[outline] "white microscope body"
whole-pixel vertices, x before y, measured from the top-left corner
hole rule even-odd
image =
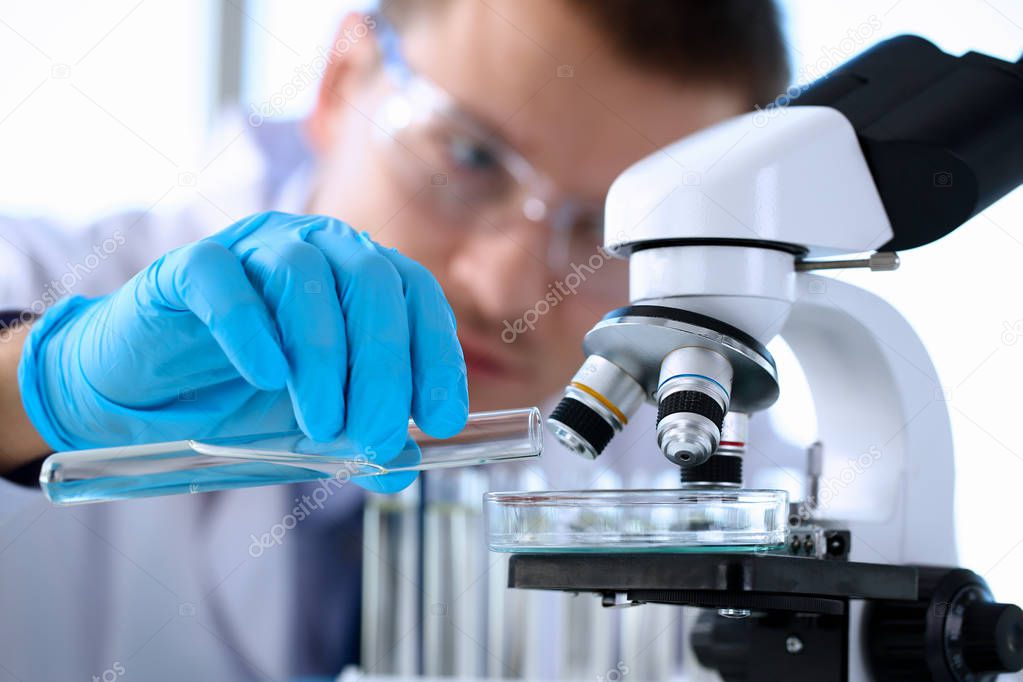
[[[949,418],[931,358],[907,321],[886,302],[867,291],[835,279],[796,270],[797,256],[768,242],[803,246],[805,257],[848,255],[872,251],[891,239],[891,227],[853,130],[846,118],[828,107],[802,107],[778,111],[764,126],[761,113],[738,117],[685,139],[635,164],[616,180],[608,196],[605,248],[618,254],[630,244],[630,303],[674,307],[712,317],[747,332],[764,346],[779,334],[792,348],[805,373],[814,400],[818,435],[823,450],[816,499],[803,500],[799,521],[848,528],[852,535],[850,559],[869,562],[955,565],[956,557],[953,515],[953,447]],[[851,659],[851,679],[866,679],[860,659]]]
[[[943,563],[955,562],[952,510],[953,458],[949,420],[932,362],[909,324],[890,305],[869,292],[837,280],[796,270],[797,256],[767,242],[803,246],[805,257],[846,255],[873,251],[892,238],[890,225],[849,121],[828,107],[800,107],[781,111],[765,125],[758,125],[759,113],[738,117],[683,140],[634,165],[616,180],[608,196],[605,247],[615,253],[630,245],[630,302],[684,309],[718,319],[750,334],[764,346],[779,334],[793,349],[806,375],[813,396],[824,457],[820,477],[824,494],[806,509],[813,519],[865,525],[854,528],[853,557],[871,561]],[[671,244],[673,240],[692,240],[691,244],[634,248],[644,244]]]

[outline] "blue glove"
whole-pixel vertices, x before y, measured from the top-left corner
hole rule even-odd
[[[427,434],[444,438],[459,432],[466,422],[468,407],[465,367],[452,312],[436,280],[424,267],[332,218],[265,213],[246,218],[215,235],[166,254],[112,294],[96,299],[77,297],[62,301],[37,320],[26,342],[19,370],[19,386],[29,419],[51,448],[65,450],[148,442],[283,431],[299,427],[315,441],[331,440],[343,433],[380,465],[387,464],[405,445],[409,415]],[[414,480],[414,473],[360,480],[364,487],[385,491],[398,490]]]

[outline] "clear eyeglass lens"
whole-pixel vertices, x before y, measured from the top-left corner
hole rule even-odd
[[[599,203],[547,198],[539,180],[535,187],[528,180],[531,170],[522,168],[521,159],[511,159],[503,145],[464,120],[463,116],[438,111],[397,116],[392,114],[414,108],[406,96],[395,94],[387,99],[381,109],[382,129],[379,136],[394,174],[410,192],[419,192],[418,198],[448,226],[470,226],[478,224],[482,213],[491,215],[495,208],[518,211],[530,221],[549,223],[548,265],[556,281],[568,286],[574,292],[602,299],[624,297],[627,291],[627,263],[603,252],[603,206]]]
[[[411,101],[409,96],[398,92],[386,98],[377,117],[380,128],[378,137],[386,147],[389,160],[411,189],[429,186],[431,195],[454,206],[460,205],[472,209],[479,210],[489,204],[505,201],[519,191],[519,184],[504,159],[500,145],[476,127],[466,122],[463,115],[443,111],[436,107]],[[393,115],[397,111],[416,111],[408,115]]]

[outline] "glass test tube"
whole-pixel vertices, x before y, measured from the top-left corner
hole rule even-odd
[[[401,454],[383,465],[373,462],[373,452],[360,449],[343,436],[331,442],[316,442],[299,431],[223,438],[215,438],[56,453],[44,460],[40,475],[40,486],[54,504],[65,505],[288,483],[331,478],[341,479],[482,464],[540,457],[543,442],[541,418],[538,408],[472,413],[465,428],[453,438],[437,439],[425,434],[409,421],[409,438]]]

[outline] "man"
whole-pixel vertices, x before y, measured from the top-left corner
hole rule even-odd
[[[396,0],[383,4],[380,17],[347,16],[341,36],[367,36],[335,52],[303,131],[264,124],[246,141],[265,163],[264,193],[230,211],[200,207],[167,218],[149,215],[116,218],[91,227],[84,250],[44,224],[8,222],[0,245],[24,275],[0,280],[0,308],[32,311],[46,283],[95,244],[123,240],[125,244],[83,279],[74,293],[112,296],[64,301],[35,321],[10,315],[0,347],[0,462],[9,479],[29,482],[47,451],[301,426],[313,438],[328,439],[343,430],[385,462],[393,453],[408,415],[434,436],[457,432],[467,411],[534,405],[557,392],[580,364],[579,340],[603,313],[627,300],[626,269],[599,252],[601,201],[613,178],[631,163],[684,135],[773,99],[787,81],[778,19],[770,2],[587,1],[509,2]],[[5,528],[2,663],[14,679],[65,679],[125,669],[145,679],[274,677],[334,673],[357,655],[358,547],[337,542],[338,532],[357,534],[360,498],[347,488],[331,500],[331,511],[298,526],[279,550],[252,561],[249,537],[276,522],[299,492],[280,488],[134,503],[63,513],[26,501]],[[412,479],[384,481],[380,490],[396,490]],[[464,400],[463,352],[470,402]]]

